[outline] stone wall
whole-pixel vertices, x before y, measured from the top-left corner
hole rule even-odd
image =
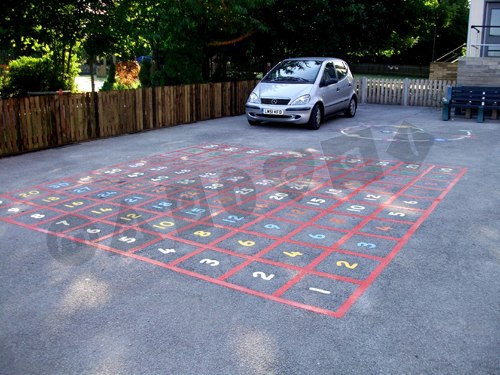
[[[500,58],[484,57],[461,57],[458,62],[457,85],[480,86],[493,86],[500,87]]]
[[[457,79],[458,63],[442,62],[431,62],[430,67],[429,80],[445,80],[456,81]]]

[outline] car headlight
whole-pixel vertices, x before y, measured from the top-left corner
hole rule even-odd
[[[311,96],[307,94],[299,97],[292,102],[291,105],[304,105],[310,102]]]
[[[252,92],[249,96],[247,102],[250,103],[258,103],[260,102],[259,99],[258,95],[254,92]]]

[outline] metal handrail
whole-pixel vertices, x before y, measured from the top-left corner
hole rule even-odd
[[[471,29],[475,29],[479,34],[480,30],[477,28],[500,28],[500,25],[496,26],[498,25],[471,25]]]
[[[438,62],[448,56],[452,54],[453,54],[453,60],[452,62],[456,61],[456,51],[465,47],[466,47],[466,43],[461,44],[461,45],[450,51],[444,55],[434,60],[433,62]],[[450,62],[448,61],[443,61],[446,62]]]
[[[481,34],[481,30],[480,29],[500,28],[500,25],[471,25],[470,27],[476,31],[476,43],[470,42],[469,47],[477,50],[484,47],[490,48],[491,47],[495,48],[495,51],[498,47],[500,50],[500,44],[494,43],[478,43],[478,39],[480,34]],[[481,57],[483,54],[483,52],[481,52]]]

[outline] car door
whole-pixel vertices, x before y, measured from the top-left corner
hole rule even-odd
[[[344,111],[348,107],[351,96],[353,82],[351,82],[347,65],[343,61],[339,60],[335,60],[334,64],[338,81],[336,90],[338,94],[338,100],[337,111]]]
[[[340,95],[340,91],[338,83],[338,79],[336,69],[333,61],[326,63],[320,83],[320,95],[322,98],[325,111],[325,116],[340,111],[342,98]]]

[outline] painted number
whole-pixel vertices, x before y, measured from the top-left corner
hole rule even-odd
[[[130,244],[134,243],[136,240],[136,238],[124,236],[119,238],[119,241],[124,242]]]
[[[353,263],[351,264],[346,261],[337,261],[336,264],[337,266],[341,267],[343,266],[350,269],[355,269],[358,265],[357,263]]]
[[[23,193],[19,194],[19,197],[24,198],[28,198],[28,197],[40,194],[40,193],[41,192],[33,190],[35,191],[30,191],[26,193]]]
[[[357,245],[359,247],[366,247],[370,249],[372,249],[376,248],[376,245],[372,243],[360,242],[358,242]]]
[[[314,239],[324,239],[327,237],[323,234],[309,234],[309,238],[310,237]]]
[[[346,209],[349,211],[356,212],[360,212],[364,210],[365,210],[366,207],[359,205],[352,205],[348,208]]]
[[[126,175],[130,178],[134,178],[139,177],[144,175],[144,173],[142,172],[136,172]]]
[[[111,208],[100,208],[97,210],[93,210],[89,212],[99,215],[100,215],[104,213],[113,211],[113,209]]]
[[[279,230],[281,228],[277,225],[273,224],[266,224],[264,227],[268,229],[275,229]]]
[[[73,192],[77,194],[81,194],[88,191],[91,191],[91,188],[87,186],[83,186],[85,187],[81,187],[73,189]]]
[[[270,198],[268,199],[281,200],[288,196],[288,194],[279,192],[278,192],[274,194],[268,197]]]
[[[392,212],[392,211],[388,213],[388,215],[393,216],[403,217],[407,215],[405,213],[397,212]]]
[[[217,266],[221,263],[219,261],[211,259],[203,259],[199,262],[202,264],[206,264],[213,267]]]
[[[162,210],[167,207],[173,206],[171,202],[159,202],[155,205],[151,207],[154,208]]]
[[[55,197],[51,196],[52,197],[48,197],[41,200],[44,202],[52,202],[60,200],[60,198],[59,197]]]
[[[241,188],[234,191],[236,192],[234,193],[242,195],[246,195],[253,192],[254,190],[255,189],[247,188]]]
[[[70,204],[66,204],[63,206],[70,208],[74,208],[80,206],[84,204],[84,202],[80,201],[75,201]]]
[[[151,178],[151,181],[155,182],[159,182],[164,180],[169,179],[169,176],[162,175],[160,176],[156,176],[158,177]]]
[[[261,271],[257,271],[252,274],[252,275],[254,278],[258,278],[259,277],[264,280],[266,281],[270,281],[275,276],[274,274],[270,274],[268,275],[265,273]]]
[[[157,248],[159,249],[157,250],[163,254],[175,253],[176,251],[176,250],[171,248],[169,249]]]
[[[121,169],[112,169],[110,170],[104,171],[105,174],[114,174],[118,173],[122,171]]]
[[[238,243],[243,246],[248,247],[250,247],[255,245],[255,242],[253,241],[248,240],[246,241],[239,240]]]
[[[244,217],[237,216],[233,215],[229,215],[226,219],[222,219],[222,221],[233,223],[235,223],[244,219]]]
[[[157,224],[153,225],[153,227],[161,229],[165,229],[169,227],[171,227],[175,225],[175,223],[170,221],[162,221]]]
[[[141,218],[142,216],[138,214],[130,213],[123,216],[119,218],[126,221],[132,221],[132,220]]]
[[[211,235],[211,232],[203,231],[196,231],[195,230],[194,235],[202,237],[207,237]]]
[[[342,190],[338,189],[329,189],[324,193],[334,195],[340,195],[342,192]]]
[[[316,206],[326,202],[326,200],[324,199],[317,198],[314,198],[310,199],[307,203],[307,204],[312,205],[316,205]]]
[[[418,201],[403,201],[403,203],[411,205],[417,205],[418,203]]]
[[[102,198],[107,198],[115,195],[118,194],[116,191],[107,191],[97,194],[97,197]]]
[[[143,199],[142,197],[138,196],[132,196],[134,197],[129,197],[124,199],[124,202],[132,204],[133,203],[139,202],[138,201]]]

